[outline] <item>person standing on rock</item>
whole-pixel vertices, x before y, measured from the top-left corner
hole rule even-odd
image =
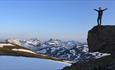
[[[94,10],[98,12],[97,22],[99,26],[100,24],[101,26],[102,20],[103,11],[107,10],[107,8],[103,9],[102,10],[100,6],[99,9],[100,10],[94,9]]]

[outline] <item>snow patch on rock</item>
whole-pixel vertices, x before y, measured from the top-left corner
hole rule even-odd
[[[3,48],[5,46],[15,46],[13,44],[7,43],[0,43],[0,47]]]
[[[18,51],[31,53],[35,54],[37,54],[29,50],[23,49],[12,49],[12,51]]]

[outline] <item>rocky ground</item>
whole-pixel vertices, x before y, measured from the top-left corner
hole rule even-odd
[[[88,39],[88,44],[89,50],[90,52],[94,52],[98,51],[104,53],[108,53],[111,55],[106,56],[96,59],[90,60],[86,62],[79,63],[75,63],[68,67],[66,67],[63,69],[61,70],[115,70],[115,53],[114,55],[115,51],[114,53],[115,49],[115,26],[111,26],[107,25],[105,26],[97,26],[93,27],[90,31],[89,29],[88,36],[88,37],[87,41]]]

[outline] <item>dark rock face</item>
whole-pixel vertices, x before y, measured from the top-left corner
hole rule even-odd
[[[111,55],[102,57],[102,58],[91,60],[87,62],[77,63],[72,64],[70,67],[66,67],[62,70],[115,70],[115,26],[111,26],[108,25],[104,26],[97,26],[93,27],[90,31],[89,29],[88,36],[88,38],[87,38],[89,50],[91,52],[95,52],[99,51],[97,52],[107,53],[111,53]]]
[[[93,27],[90,31],[89,29],[88,36],[88,38],[87,38],[89,50],[90,52],[94,52],[98,51],[104,53],[114,53],[115,51],[115,26],[111,26],[107,25],[105,26],[97,26]]]
[[[87,62],[79,63],[72,64],[70,67],[66,67],[62,70],[115,70],[115,56],[113,55],[109,55],[111,56],[106,56],[95,60],[91,60]]]

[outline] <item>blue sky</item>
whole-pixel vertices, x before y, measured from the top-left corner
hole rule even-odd
[[[104,8],[108,7],[108,10],[104,12],[103,19],[103,25],[114,25],[115,23],[115,19],[114,21],[115,15],[115,8],[114,10],[115,5],[115,1],[113,0],[73,0],[0,0],[0,38],[19,38],[23,39],[30,38],[34,38],[32,37],[38,38],[41,40],[46,40],[50,38],[57,38],[63,40],[73,40],[82,41],[86,41],[87,37],[87,33],[89,29],[90,29],[98,23],[96,23],[97,11],[96,13],[93,9],[100,7],[100,6]]]

